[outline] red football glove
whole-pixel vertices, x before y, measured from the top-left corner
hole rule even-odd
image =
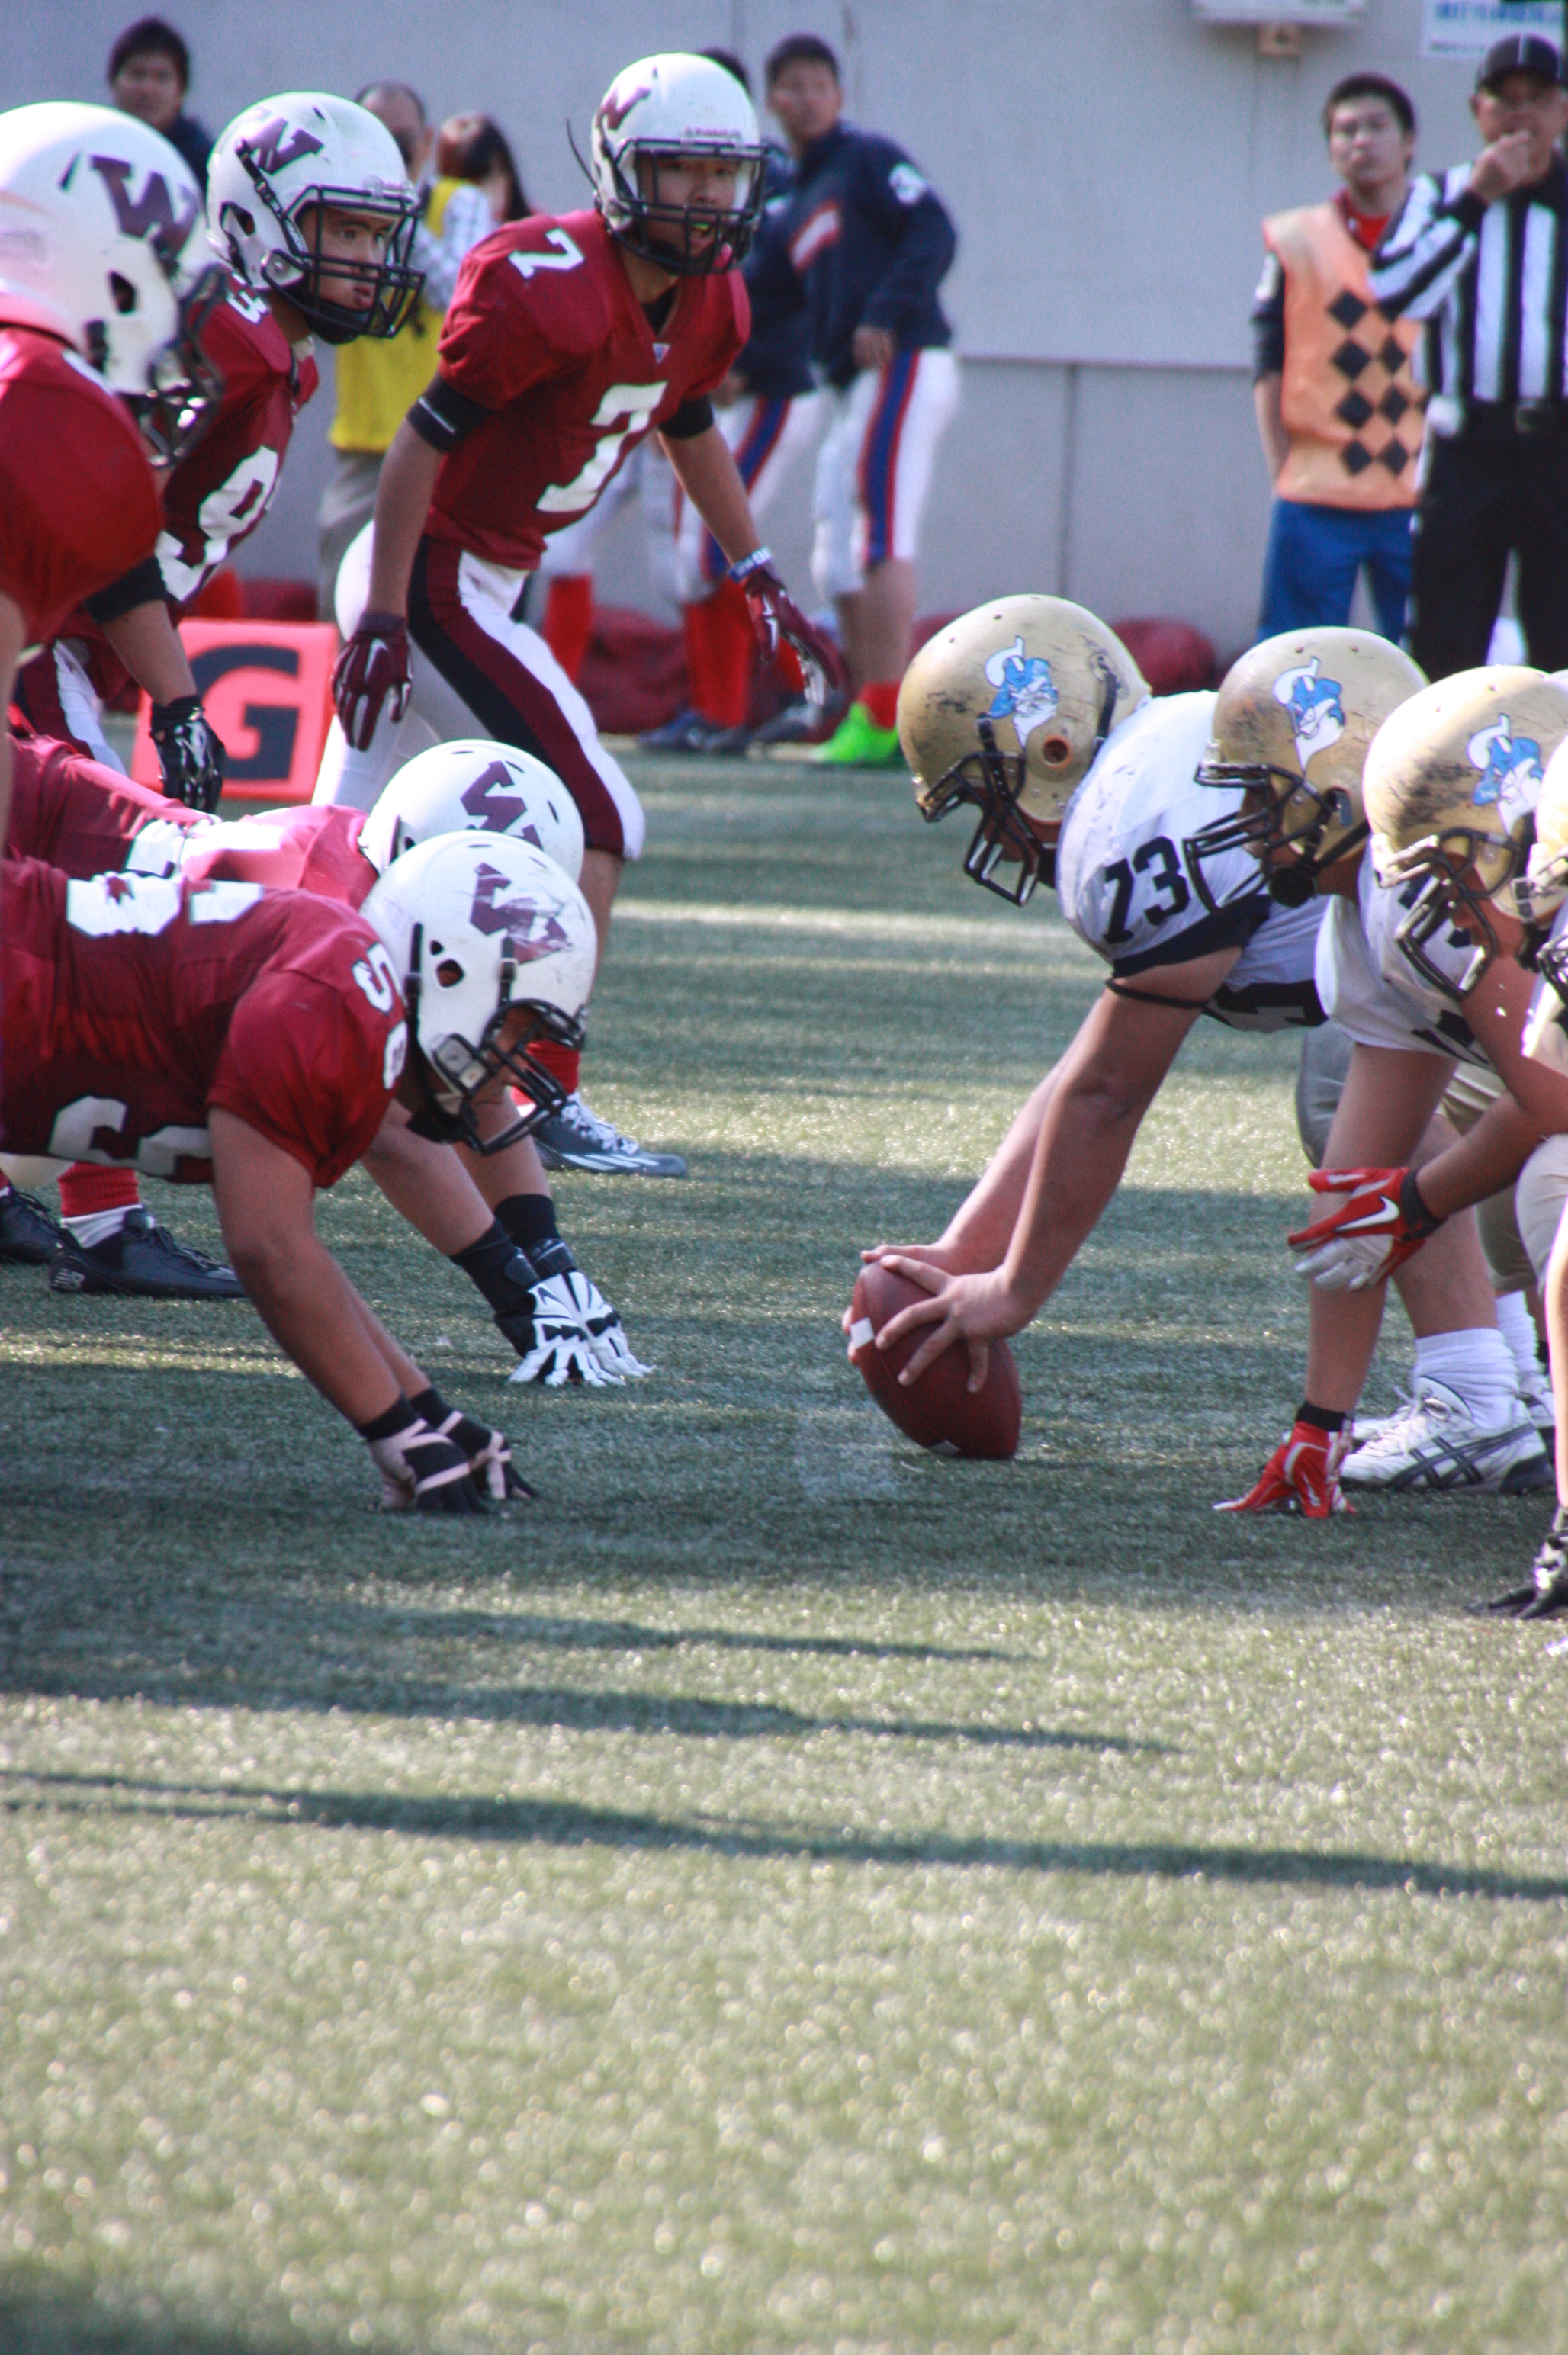
[[[848,694],[848,676],[838,646],[828,635],[817,630],[792,600],[771,564],[764,560],[745,570],[741,581],[757,638],[770,655],[775,653],[781,637],[792,647],[803,670],[807,701],[816,709]]]
[[[362,752],[368,750],[384,704],[389,699],[394,723],[402,719],[411,695],[410,645],[406,620],[398,614],[366,613],[336,659],[332,680],[333,700],[350,749]]]
[[[1288,1244],[1296,1254],[1296,1273],[1328,1291],[1362,1291],[1382,1282],[1413,1256],[1443,1221],[1432,1215],[1420,1195],[1415,1172],[1408,1168],[1361,1168],[1310,1171],[1307,1183],[1317,1192],[1349,1193],[1351,1199],[1328,1216],[1288,1236]]]
[[[1217,1504],[1212,1509],[1227,1512],[1281,1512],[1315,1519],[1350,1510],[1338,1477],[1339,1467],[1350,1445],[1349,1430],[1332,1434],[1313,1424],[1298,1421],[1267,1463],[1253,1489],[1241,1498]]]

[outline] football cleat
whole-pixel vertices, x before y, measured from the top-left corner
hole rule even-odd
[[[155,1221],[150,1211],[141,1205],[128,1211],[121,1229],[94,1244],[85,1246],[67,1229],[63,1229],[50,1264],[49,1289],[61,1294],[117,1294],[157,1298],[206,1300],[245,1298],[244,1289],[232,1269],[182,1243]]]
[[[12,1186],[0,1198],[0,1263],[43,1265],[50,1262],[62,1238],[62,1231],[36,1196]]]
[[[1552,1473],[1537,1428],[1526,1409],[1517,1404],[1503,1423],[1488,1430],[1478,1423],[1456,1391],[1433,1378],[1424,1377],[1407,1412],[1377,1437],[1360,1445],[1341,1466],[1340,1477],[1347,1486],[1396,1492],[1421,1490],[1515,1495],[1536,1492],[1552,1486]]]
[[[1469,1605],[1473,1613],[1531,1619],[1548,1617],[1568,1605],[1568,1508],[1559,1505],[1551,1529],[1538,1551],[1530,1580],[1523,1585],[1495,1598]]]
[[[866,768],[901,768],[904,764],[897,729],[879,727],[863,702],[853,702],[831,737],[810,752],[809,759],[818,765]]]
[[[709,749],[712,740],[725,731],[693,708],[688,706],[662,725],[639,735],[637,741],[640,750],[672,752],[701,752]]]
[[[688,1166],[679,1155],[651,1152],[593,1113],[579,1092],[569,1096],[560,1112],[545,1118],[531,1132],[546,1168],[684,1178]]]
[[[788,703],[751,734],[751,743],[760,747],[811,745],[822,742],[833,733],[843,711],[826,714],[811,706],[803,697]]]

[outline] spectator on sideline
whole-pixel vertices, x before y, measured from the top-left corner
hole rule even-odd
[[[526,218],[531,209],[509,144],[495,120],[479,112],[451,116],[442,126],[435,146],[435,170],[438,184],[444,180],[472,183],[478,186],[488,203],[493,224],[496,225]]]
[[[323,496],[318,518],[318,611],[324,620],[335,619],[335,585],[344,553],[372,516],[382,460],[397,429],[434,373],[440,328],[464,255],[497,224],[483,187],[464,179],[427,177],[436,139],[419,95],[402,82],[377,81],[359,91],[357,101],[387,127],[425,202],[411,259],[425,276],[421,297],[406,325],[391,339],[347,345],[335,355],[336,408],[328,437],[335,450],[334,469]]]
[[[1428,451],[1415,518],[1409,650],[1432,680],[1486,663],[1510,552],[1518,558],[1517,610],[1531,664],[1549,673],[1568,666],[1568,376],[1563,290],[1568,228],[1568,174],[1555,148],[1568,127],[1568,96],[1559,48],[1538,35],[1512,35],[1493,44],[1482,62],[1471,104],[1484,146],[1473,164],[1419,176],[1371,264],[1373,295],[1387,314],[1425,323]]]
[[[183,112],[191,80],[189,50],[184,39],[169,24],[155,16],[146,16],[126,28],[117,38],[111,52],[106,77],[115,108],[147,123],[175,145],[204,189],[213,138],[202,123]]]
[[[897,144],[841,123],[842,92],[836,53],[815,35],[799,34],[777,43],[765,62],[767,98],[796,158],[796,181],[787,221],[789,252],[810,314],[813,362],[827,388],[827,430],[817,460],[814,574],[819,592],[834,599],[855,698],[836,733],[811,756],[834,765],[883,766],[900,762],[895,708],[916,615],[915,553],[936,447],[958,404],[957,366],[937,291],[956,250],[953,221],[923,177]]]
[[[1272,216],[1263,225],[1268,260],[1253,303],[1254,402],[1264,456],[1275,488],[1258,628],[1260,640],[1296,628],[1348,625],[1358,575],[1364,565],[1381,635],[1397,643],[1403,632],[1424,397],[1412,368],[1419,331],[1411,321],[1391,322],[1377,307],[1371,290],[1369,258],[1407,197],[1416,123],[1407,93],[1381,75],[1359,71],[1336,84],[1322,110],[1329,162],[1343,186],[1329,201]]]

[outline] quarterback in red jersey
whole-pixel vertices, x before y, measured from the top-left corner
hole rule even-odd
[[[264,891],[259,884],[112,874],[74,880],[34,859],[9,858],[0,871],[0,1126],[11,1149],[130,1163],[175,1181],[213,1185],[225,1238],[248,1294],[283,1348],[371,1444],[390,1503],[463,1510],[518,1489],[502,1435],[453,1415],[343,1276],[314,1231],[314,1193],[339,1179],[373,1139],[396,1092],[424,1135],[486,1144],[478,1117],[509,1081],[547,1092],[528,1049],[539,1034],[577,1035],[592,968],[592,921],[574,886],[541,854],[507,837],[443,837],[410,853],[369,893],[363,915],[311,894]],[[438,961],[427,965],[422,943],[440,940]]]
[[[28,739],[17,742],[10,856],[40,859],[76,880],[123,873],[306,892],[358,910],[392,861],[438,835],[466,830],[511,837],[542,850],[574,880],[581,860],[581,821],[560,783],[525,754],[485,743],[434,747],[400,773],[369,816],[349,808],[311,807],[266,812],[227,824],[186,809],[80,755],[73,746]],[[402,1108],[393,1105],[363,1156],[367,1172],[422,1236],[471,1276],[520,1360],[512,1380],[601,1387],[644,1374],[614,1308],[580,1267],[559,1233],[547,1177],[529,1136],[492,1156],[468,1156],[417,1135]],[[51,1288],[79,1289],[83,1255],[69,1223],[54,1246]],[[77,1186],[129,1173],[78,1167]],[[506,1118],[499,1112],[484,1118],[487,1133]]]
[[[586,515],[629,452],[657,430],[683,487],[745,585],[761,627],[787,634],[822,674],[837,659],[790,602],[758,538],[744,488],[710,404],[746,338],[749,308],[738,269],[761,210],[763,152],[749,99],[734,79],[709,59],[671,53],[645,59],[618,76],[595,113],[592,143],[595,210],[555,219],[539,215],[485,238],[465,259],[442,334],[436,377],[398,431],[381,473],[374,523],[344,563],[338,616],[349,638],[334,679],[338,719],[317,785],[317,800],[368,807],[396,768],[427,738],[484,735],[535,753],[560,774],[580,808],[587,847],[581,881],[603,942],[624,862],[641,851],[644,815],[629,779],[599,742],[588,708],[536,634],[513,617],[528,574],[537,567],[548,536]],[[568,1166],[682,1175],[679,1156],[645,1154],[582,1105],[571,1057],[556,1062],[571,1103],[539,1133],[547,1159]]]
[[[202,328],[202,353],[223,389],[200,440],[165,484],[165,525],[153,552],[102,587],[21,676],[18,706],[40,735],[70,741],[105,764],[117,765],[99,726],[100,701],[131,677],[151,696],[154,741],[167,793],[203,810],[215,807],[222,783],[222,747],[206,721],[175,622],[234,547],[258,527],[274,492],[297,416],[318,385],[312,333],[334,343],[395,333],[420,283],[406,261],[418,205],[390,133],[364,108],[322,92],[288,92],[250,107],[220,134],[208,168],[213,244],[229,268]]]

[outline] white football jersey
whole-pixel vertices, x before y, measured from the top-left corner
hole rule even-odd
[[[1264,1029],[1316,1024],[1322,1018],[1314,981],[1315,943],[1323,911],[1317,900],[1299,910],[1284,910],[1268,898],[1257,862],[1240,849],[1204,862],[1212,910],[1200,890],[1187,844],[1201,828],[1240,809],[1241,790],[1200,785],[1195,774],[1211,739],[1214,694],[1193,693],[1149,700],[1114,730],[1064,812],[1057,851],[1056,881],[1061,912],[1080,938],[1125,979],[1231,948],[1242,954],[1206,1010],[1234,1027]]]
[[[1317,943],[1317,992],[1328,1013],[1357,1043],[1407,1050],[1417,1050],[1490,1069],[1489,1060],[1476,1042],[1459,1009],[1419,975],[1397,944],[1396,931],[1419,887],[1415,883],[1390,890],[1378,882],[1371,854],[1363,853],[1355,901],[1332,894]],[[1452,928],[1427,943],[1426,954],[1457,984],[1472,957],[1475,944],[1463,932]]]

